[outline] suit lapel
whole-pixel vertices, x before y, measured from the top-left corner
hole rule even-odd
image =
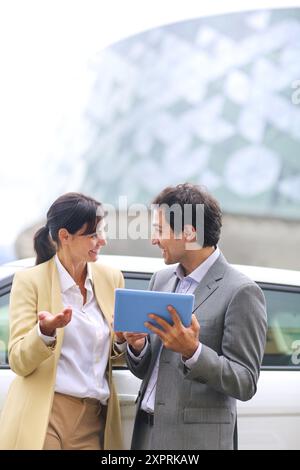
[[[209,270],[202,280],[199,285],[196,289],[194,293],[195,297],[194,312],[218,289],[220,280],[222,280],[225,271],[227,266],[227,262],[221,253],[220,256]]]
[[[159,336],[154,334],[151,334],[150,336],[150,340],[152,344],[152,358],[150,368],[152,368],[152,365],[153,367],[155,363],[159,352],[162,344],[162,342]]]
[[[175,292],[177,285],[179,281],[179,280],[175,273],[173,273],[173,274],[166,282],[164,286],[162,286],[162,289],[159,289],[165,292]]]
[[[140,397],[142,398],[147,387],[154,367],[159,353],[162,345],[161,339],[156,335],[155,334],[151,334],[149,339],[152,352],[151,361],[149,366],[147,375],[143,381],[142,384],[140,391]]]

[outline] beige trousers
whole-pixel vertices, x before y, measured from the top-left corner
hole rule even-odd
[[[43,450],[99,450],[103,449],[103,445],[106,414],[106,407],[102,406],[98,400],[87,398],[78,398],[58,393],[55,393]]]

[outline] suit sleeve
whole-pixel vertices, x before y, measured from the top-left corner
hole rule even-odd
[[[38,335],[37,322],[37,292],[32,282],[28,277],[26,272],[21,272],[15,274],[10,297],[10,306],[9,310],[10,318],[9,362],[11,368],[17,375],[26,376],[30,374],[45,360],[52,356],[55,345],[48,347]]]
[[[266,341],[267,319],[264,296],[260,288],[254,283],[249,283],[241,287],[233,296],[225,314],[224,330],[222,342],[222,355],[218,355],[216,351],[203,344],[201,353],[196,364],[186,374],[186,379],[195,380],[212,387],[217,391],[243,401],[249,400],[256,392],[257,384]],[[200,342],[201,340],[201,328],[200,330]]]
[[[152,338],[148,337],[148,344],[147,349],[143,357],[140,361],[136,361],[129,355],[127,351],[126,352],[126,359],[128,367],[132,373],[136,376],[141,379],[144,379],[148,371],[149,366],[151,362],[152,355],[151,346],[151,339]],[[156,273],[154,273],[150,281],[149,285],[148,290],[154,290],[155,279],[156,277]]]

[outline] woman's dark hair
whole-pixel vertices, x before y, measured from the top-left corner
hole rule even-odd
[[[46,225],[37,231],[34,236],[34,247],[36,254],[36,265],[40,264],[47,261],[55,255],[59,242],[58,233],[61,228],[65,228],[70,234],[74,234],[83,227],[85,223],[87,225],[83,235],[91,234],[96,232],[97,225],[104,216],[104,212],[101,203],[92,198],[79,193],[71,192],[73,193],[67,193],[61,196],[52,204],[47,213],[47,221]]]
[[[175,207],[179,208],[179,223],[175,221],[176,211],[170,210],[165,211],[165,217],[172,230],[176,232],[183,231],[186,220],[186,207],[189,206],[191,210],[190,211],[189,223],[196,229],[198,240],[203,239],[202,247],[216,246],[219,240],[222,223],[222,213],[219,204],[215,198],[203,187],[186,183],[175,186],[170,186],[166,188],[154,199],[153,204],[170,208]],[[203,207],[204,215],[204,227],[197,227],[198,208]],[[201,237],[200,229],[203,232]]]

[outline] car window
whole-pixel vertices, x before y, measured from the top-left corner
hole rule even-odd
[[[300,357],[300,292],[294,291],[289,291],[270,289],[264,289],[267,304],[268,320],[268,326],[267,341],[263,363],[263,366],[280,366],[299,367]]]
[[[9,302],[9,292],[0,297],[0,366],[8,366],[8,348],[9,326],[8,316]]]
[[[146,276],[138,278],[133,276],[133,275],[126,274],[124,275],[125,281],[125,287],[128,289],[148,290],[149,283],[151,276]]]

